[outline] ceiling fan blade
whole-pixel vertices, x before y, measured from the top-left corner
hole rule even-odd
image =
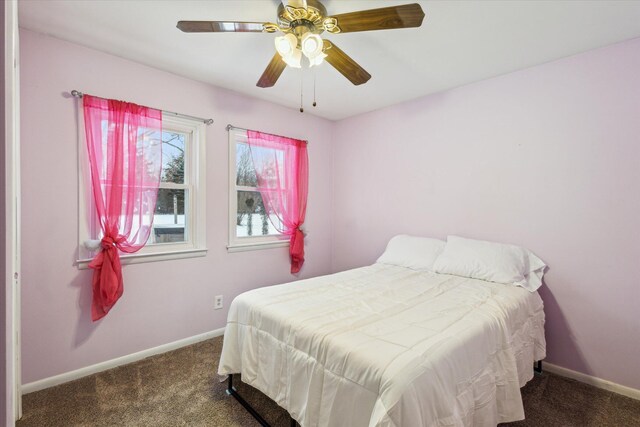
[[[377,30],[420,27],[425,15],[419,4],[408,4],[405,5],[374,9],[335,15],[331,17],[337,20],[337,25],[342,33]]]
[[[324,40],[324,47],[323,51],[327,56],[325,60],[355,85],[359,85],[367,82],[371,77],[371,75],[345,53],[334,44],[328,40]]]
[[[205,32],[272,32],[267,30],[268,26],[274,24],[255,22],[214,21],[179,21],[177,24],[177,28],[184,32],[190,33]]]
[[[263,88],[270,87],[274,86],[274,85],[282,73],[286,66],[286,63],[282,59],[279,53],[276,52],[265,70],[256,85]]]

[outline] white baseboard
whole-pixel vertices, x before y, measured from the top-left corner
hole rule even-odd
[[[606,390],[613,392],[638,400],[640,400],[640,390],[629,387],[596,377],[592,376],[565,368],[549,363],[543,361],[543,370],[555,374],[569,378]]]
[[[46,378],[23,385],[21,390],[23,395],[29,393],[45,389],[90,375],[147,358],[159,354],[167,352],[209,339],[223,335],[225,328],[221,328],[215,330],[169,343],[145,350],[99,363],[72,371]]]
[[[21,390],[23,395],[48,388],[120,366],[135,362],[153,356],[223,335],[225,327],[169,343],[131,354],[113,359],[65,373],[46,378],[23,385]],[[552,373],[579,381],[602,389],[611,391],[640,401],[640,390],[558,366],[547,362],[543,362],[543,370]]]

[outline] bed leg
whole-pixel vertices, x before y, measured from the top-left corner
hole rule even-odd
[[[542,362],[540,359],[539,362],[538,360],[534,366],[534,373],[541,375],[543,371],[542,366]]]
[[[271,427],[269,423],[247,402],[239,394],[233,386],[233,376],[230,374],[228,378],[228,386],[226,390],[227,394],[235,398],[245,409],[252,416],[256,419],[261,426],[266,427]]]
[[[297,423],[295,419],[293,419],[290,415],[290,427],[297,427]]]
[[[232,395],[233,387],[233,375],[228,375],[228,384],[226,392],[228,395]]]

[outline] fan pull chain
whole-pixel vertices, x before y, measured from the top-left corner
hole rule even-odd
[[[301,66],[300,71],[300,112],[302,113],[304,112],[303,105],[303,69]]]
[[[316,102],[316,72],[314,67],[313,74],[313,107],[316,107],[317,103]]]

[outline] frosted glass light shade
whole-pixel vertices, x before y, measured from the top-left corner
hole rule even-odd
[[[324,59],[327,55],[321,52],[321,53],[316,56],[313,58],[309,58],[310,67],[311,66],[316,66],[322,64],[322,63]]]
[[[285,56],[283,56],[283,60],[284,60],[286,64],[294,68],[301,68],[301,64],[302,52],[298,49],[294,49],[289,55]]]
[[[303,53],[310,59],[314,58],[322,53],[323,43],[322,39],[319,35],[310,33],[306,33],[302,38],[301,44]]]
[[[292,34],[286,34],[286,35],[275,38],[275,45],[276,49],[281,56],[285,56],[290,54],[297,46],[297,41],[296,37]]]
[[[285,37],[277,37],[276,40],[276,50],[283,56],[288,55],[292,50],[292,48],[288,40],[285,39]]]
[[[300,68],[301,57],[302,55],[301,51],[297,47],[297,41],[296,37],[292,34],[286,34],[285,36],[277,37],[275,39],[275,46],[277,51],[285,62],[288,65],[295,68]]]

